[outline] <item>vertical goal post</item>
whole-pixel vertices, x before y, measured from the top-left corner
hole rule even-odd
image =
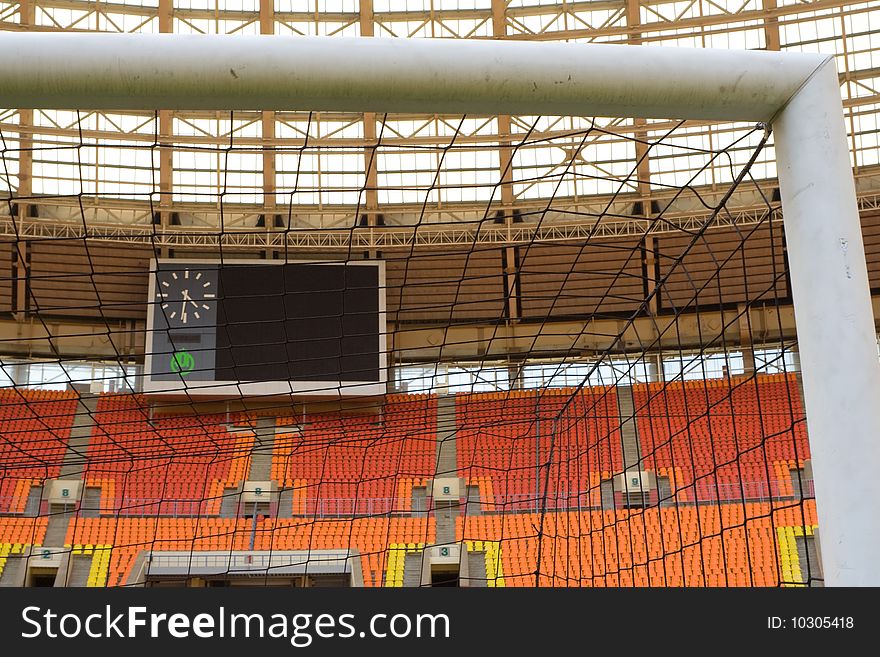
[[[822,543],[823,572],[827,586],[880,585],[880,523],[875,520],[880,491],[880,368],[862,236],[835,63],[831,56],[798,53],[704,50],[635,46],[472,40],[391,39],[312,37],[4,33],[0,39],[0,106],[15,109],[182,110],[299,110],[407,113],[529,114],[765,122],[771,126],[774,136]]]

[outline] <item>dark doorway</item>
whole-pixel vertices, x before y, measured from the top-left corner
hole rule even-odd
[[[431,575],[431,583],[432,587],[459,587],[459,576],[458,572],[450,570],[434,570]]]
[[[56,574],[38,574],[34,573],[31,577],[31,587],[54,587],[56,578]]]

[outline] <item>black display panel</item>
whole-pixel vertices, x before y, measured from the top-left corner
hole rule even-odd
[[[255,266],[223,266],[219,272],[219,297],[216,340],[215,381],[379,381],[379,326],[378,271],[376,267],[358,266],[336,266],[298,263],[294,264]]]
[[[309,262],[222,262],[169,259],[154,261],[151,272],[144,391],[172,395],[206,395],[225,396],[289,394],[327,397],[383,394],[385,379],[385,348],[384,267],[382,261],[360,261],[355,263]]]

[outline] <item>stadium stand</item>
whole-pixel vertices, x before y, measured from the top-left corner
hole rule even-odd
[[[463,540],[499,541],[505,586],[777,586],[781,583],[799,583],[793,564],[798,554],[779,538],[773,528],[782,529],[785,536],[794,535],[799,528],[815,525],[815,504],[807,503],[803,508],[763,503],[681,506],[671,509],[626,510],[546,514],[543,518],[532,514],[510,514],[461,518],[459,526]],[[779,554],[785,548],[784,569],[779,568]],[[583,536],[583,529],[590,527],[589,539]],[[540,577],[536,579],[535,568],[540,568]]]
[[[109,395],[101,397],[93,417],[94,425],[84,472],[86,484],[101,488],[101,512],[146,515],[217,513],[224,489],[230,485],[235,486],[241,481],[253,440],[229,435],[226,416],[189,414],[152,419],[149,414],[149,406],[141,395]]]
[[[436,413],[436,397],[421,395],[390,395],[380,415],[347,415],[336,413],[322,413],[310,415],[297,433],[276,435],[272,469],[273,479],[297,491],[300,512],[345,515],[358,515],[410,510],[413,486],[423,486],[435,471]],[[279,425],[289,424],[293,420],[281,419]]]
[[[604,507],[599,485],[623,469],[618,401],[615,387],[456,395],[455,401],[458,471],[465,484],[479,487],[481,501],[476,508],[463,504],[454,513],[455,540],[477,557],[473,586],[762,586],[797,585],[805,580],[795,537],[812,536],[816,523],[814,502],[792,506],[791,472],[810,458],[797,379],[791,374],[737,380],[695,381],[635,385],[633,394],[643,468],[669,478],[671,497],[664,506],[634,509]],[[112,394],[99,397],[81,475],[87,487],[101,488],[100,506],[71,515],[64,541],[73,558],[89,561],[84,586],[125,585],[134,582],[132,570],[144,549],[178,551],[324,550],[346,548],[358,551],[365,586],[403,586],[406,556],[419,554],[436,540],[436,521],[413,507],[413,487],[430,485],[438,452],[438,399],[431,395],[390,395],[381,412],[362,414],[323,412],[304,417],[278,416],[270,474],[281,489],[293,489],[292,506],[251,517],[220,517],[222,496],[240,492],[249,472],[256,420],[243,415],[194,414],[187,408],[152,418],[143,396]],[[49,518],[24,516],[23,487],[57,475],[78,403],[74,393],[32,393],[25,402],[17,391],[3,392],[5,489],[16,493],[0,518],[0,566],[42,544]],[[549,449],[559,453],[545,470]],[[534,503],[547,497],[543,513]]]
[[[638,428],[645,468],[667,475],[674,484],[673,493],[682,500],[735,498],[743,495],[792,496],[791,470],[801,468],[810,457],[802,402],[795,374],[787,374],[741,379],[642,384],[634,387]]]
[[[292,587],[313,585],[296,567],[340,554],[345,565],[329,574],[354,586],[433,586],[430,560],[457,565],[461,584],[473,586],[800,586],[823,582],[813,472],[831,473],[820,506],[835,551],[842,544],[833,520],[878,491],[871,383],[880,293],[880,3],[861,0],[703,2],[519,0],[351,0],[292,2],[30,0],[3,3],[0,24],[11,42],[51,45],[9,67],[11,107],[0,111],[0,488],[0,586],[31,585],[28,561],[39,557],[61,586],[181,585],[196,554],[253,563],[289,551]],[[288,86],[260,76],[301,63],[279,56],[273,68],[219,68],[216,84],[204,82],[204,51],[187,44],[244,40],[241,53],[271,54],[316,34],[310,66],[350,75],[349,53],[363,46],[371,70],[409,78],[377,95],[337,84],[310,98],[308,75],[290,78],[302,103],[291,109]],[[119,31],[130,52],[177,53],[156,83],[170,95],[156,98],[150,57],[84,60],[72,88],[51,83],[53,67],[86,51],[76,44],[115,40]],[[834,106],[811,117],[797,103],[833,66],[839,68],[840,118],[832,73],[818,98]],[[684,64],[654,87],[638,65],[653,49]],[[851,425],[844,438],[875,455],[842,467],[836,437],[831,413]],[[742,70],[734,84],[676,93],[677,85]],[[461,74],[431,88],[427,73],[448,55]],[[147,577],[144,564],[160,551],[182,565]],[[836,234],[814,240],[797,232],[831,216]],[[817,158],[816,169],[791,174],[814,158],[812,141],[851,158]],[[388,49],[433,55],[409,70]],[[254,76],[264,81],[245,110],[236,97]],[[599,41],[613,42],[620,57],[605,61]],[[546,66],[540,79],[521,80],[529,66]],[[810,404],[813,448],[808,441],[804,388]],[[213,585],[227,585],[239,575],[218,572]],[[841,263],[846,280],[821,275]]]
[[[567,389],[457,395],[456,409],[458,428],[458,454],[459,472],[481,488],[481,502],[491,505],[519,504],[520,509],[529,508],[537,497],[545,493],[544,476],[552,483],[546,495],[552,499],[567,495],[568,491],[596,492],[598,482],[621,470],[622,462],[617,403],[613,387],[601,387],[578,392]],[[552,448],[556,452],[548,474],[540,469],[542,454],[545,461]]]
[[[30,489],[33,485],[58,476],[76,414],[77,396],[74,391],[60,391],[0,389],[0,498],[0,512],[20,513],[24,511]]]
[[[381,586],[386,575],[389,545],[401,543],[433,543],[433,523],[425,518],[350,518],[337,520],[287,519],[261,518],[255,527],[246,519],[196,518],[119,518],[110,517],[95,519],[81,519],[69,528],[66,545],[101,545],[111,553],[108,569],[108,585],[126,585],[137,556],[147,544],[154,550],[165,550],[193,552],[215,550],[312,550],[350,548],[360,552],[365,586]]]

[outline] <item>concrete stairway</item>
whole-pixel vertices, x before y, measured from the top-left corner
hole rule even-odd
[[[418,487],[413,487],[412,500],[412,515],[415,517],[423,517],[427,516],[427,492],[426,487],[420,486]]]
[[[76,413],[59,475],[59,479],[80,479],[83,472],[88,448],[94,424],[94,414],[97,408],[99,396],[86,393],[82,393],[78,402]]]
[[[600,487],[601,506],[603,510],[612,510],[615,508],[614,501],[614,491],[612,479],[608,479],[601,482]]]
[[[80,509],[80,517],[97,517],[100,515],[101,501],[101,489],[96,487],[89,486],[84,488]]]
[[[227,518],[233,518],[237,516],[240,499],[240,488],[224,488],[223,497],[221,501],[220,512],[220,517]]]
[[[76,514],[72,511],[66,511],[64,512],[53,512],[49,517],[45,536],[43,542],[43,547],[59,547],[64,545],[69,523]]]
[[[487,588],[486,556],[485,552],[479,551],[480,552],[473,551],[467,553],[468,567],[468,586],[478,588]]]
[[[40,486],[32,486],[29,492],[24,513],[24,517],[35,517],[39,515],[43,488]]]
[[[92,555],[72,555],[67,587],[86,587],[92,564]]]
[[[469,485],[466,488],[466,508],[465,512],[467,516],[471,516],[480,515],[482,511],[481,508],[481,495],[479,486]]]
[[[292,517],[293,513],[293,506],[294,488],[285,488],[280,491],[279,498],[278,516],[286,518]]]
[[[631,386],[616,386],[621,434],[621,443],[623,459],[624,471],[641,469],[641,452],[634,406],[634,400]]]
[[[20,555],[11,555],[6,561],[3,572],[0,575],[0,588],[19,587],[23,586],[27,561],[28,560]]]
[[[404,566],[403,586],[412,588],[421,586],[421,581],[423,562],[423,556],[421,552],[407,553],[405,557]]]
[[[267,481],[271,479],[272,459],[274,448],[276,417],[259,417],[257,421],[254,445],[249,474],[249,481]]]
[[[814,537],[810,536],[796,536],[796,544],[802,576],[805,582],[810,579],[809,587],[824,587],[824,582],[819,580],[822,576]]]
[[[438,397],[437,411],[436,477],[454,476],[457,471],[457,452],[456,435],[457,431],[455,394]]]
[[[455,523],[456,519],[460,514],[460,506],[457,504],[452,505],[438,506],[436,502],[434,512],[436,527],[436,544],[454,543],[456,539]]]
[[[675,502],[672,493],[671,484],[668,477],[661,477],[657,476],[659,506],[664,507],[674,506]]]
[[[456,477],[458,469],[457,464],[457,439],[456,400],[454,394],[438,397],[437,412],[436,477]],[[455,521],[460,512],[459,504],[445,505],[439,505],[435,502],[436,541],[438,544],[455,542]]]

